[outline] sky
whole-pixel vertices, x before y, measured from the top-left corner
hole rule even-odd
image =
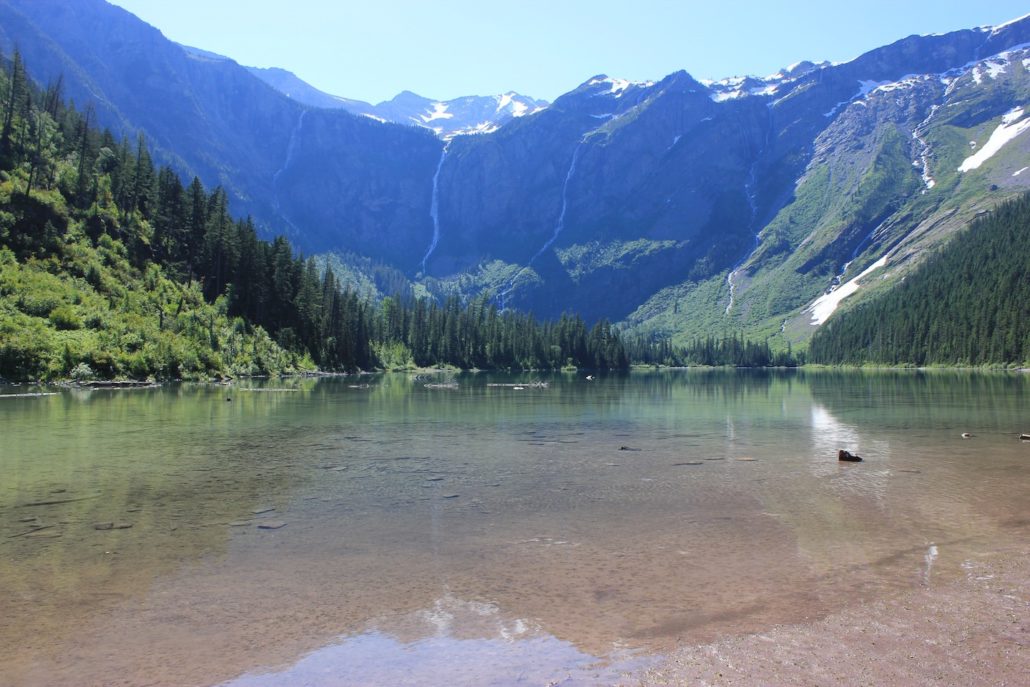
[[[598,73],[637,81],[656,80],[682,68],[698,79],[750,74],[764,76],[801,60],[845,61],[911,34],[929,34],[1001,23],[1030,12],[1027,0],[862,0],[853,3],[830,0],[585,0],[251,0],[111,0],[161,30],[171,40],[228,56],[246,66],[286,68],[324,92],[377,103],[407,89],[440,101],[466,95],[492,95],[512,91],[550,101]]]

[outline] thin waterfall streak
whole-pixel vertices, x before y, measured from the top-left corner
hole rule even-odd
[[[553,245],[564,228],[568,205],[568,197],[567,193],[569,185],[575,173],[582,142],[581,142],[574,151],[569,169],[564,181],[562,191],[562,203],[560,213],[552,236],[537,252],[529,261],[530,267],[535,260]]]
[[[750,218],[747,229],[754,230],[754,244],[750,252],[742,256],[740,260],[732,267],[727,275],[727,283],[729,290],[729,300],[723,315],[728,317],[735,303],[735,293],[736,285],[734,279],[737,272],[745,263],[750,255],[757,249],[761,242],[758,211],[757,193],[756,188],[758,179],[757,170],[761,156],[768,147],[769,143],[770,130],[767,130],[764,143],[750,166],[744,185],[745,196],[750,210]]]
[[[442,150],[441,155],[432,182],[432,192],[430,210],[430,215],[433,225],[433,236],[429,246],[421,261],[421,273],[425,275],[428,260],[437,247],[440,237],[439,206],[439,179],[448,150],[450,143],[449,141]]]
[[[519,269],[503,290],[498,295],[498,304],[502,310],[506,307],[507,297],[512,292],[519,277],[532,266],[535,261],[548,249],[554,244],[564,228],[568,207],[568,189],[575,172],[581,148],[584,141],[580,140],[575,149],[566,175],[563,183],[561,197],[561,209],[552,235],[532,257],[526,265]]]
[[[282,166],[274,173],[272,181],[273,188],[272,199],[273,208],[282,218],[288,225],[296,231],[299,231],[298,227],[282,212],[279,189],[281,176],[291,165],[295,156],[296,150],[303,128],[305,118],[308,113],[308,109],[301,112],[297,123],[291,133],[287,148],[286,156]]]

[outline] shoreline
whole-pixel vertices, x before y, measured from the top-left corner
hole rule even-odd
[[[797,366],[673,366],[642,364],[633,364],[627,369],[601,370],[593,368],[559,369],[502,369],[480,368],[429,367],[394,369],[361,370],[350,372],[339,372],[315,370],[273,375],[248,375],[244,376],[200,379],[141,379],[129,378],[82,380],[67,379],[12,381],[0,378],[0,387],[54,387],[84,389],[151,388],[169,384],[189,383],[196,384],[230,385],[237,381],[248,380],[362,377],[380,374],[410,374],[423,375],[434,374],[499,373],[512,374],[535,373],[561,373],[565,374],[598,373],[630,374],[635,372],[729,370],[797,371],[898,372],[976,372],[981,373],[1030,374],[1030,367],[988,366],[915,366],[829,365],[813,363]]]

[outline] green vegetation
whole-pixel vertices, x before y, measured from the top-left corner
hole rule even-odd
[[[812,338],[808,355],[811,362],[835,364],[988,365],[1030,362],[1030,253],[1025,248],[1030,242],[1030,196],[1024,196],[1001,206],[969,227],[892,290],[831,319]]]
[[[739,335],[719,338],[711,337],[696,339],[683,346],[674,345],[668,338],[638,336],[627,340],[627,349],[634,363],[677,367],[690,366],[776,367],[796,367],[804,364],[804,356],[794,354],[789,348],[784,351],[773,351],[768,342],[756,343]]]
[[[676,249],[678,245],[677,241],[670,240],[660,241],[641,238],[633,241],[613,241],[607,242],[593,241],[589,243],[572,245],[566,248],[554,249],[563,266],[574,280],[578,280],[589,273],[603,268],[630,269],[638,262],[662,252]]]
[[[408,281],[397,270],[364,263],[344,272],[347,288],[340,286],[335,270],[295,255],[285,240],[259,241],[253,221],[232,219],[224,189],[206,190],[196,177],[187,188],[170,168],[155,169],[142,136],[134,146],[92,126],[91,110],[82,113],[62,102],[60,82],[42,91],[29,82],[17,52],[7,72],[0,75],[0,377],[15,380],[73,378],[207,378],[225,375],[286,373],[313,369],[342,370],[439,365],[487,368],[627,367],[628,361],[617,334],[603,321],[589,330],[577,316],[541,324],[528,315],[497,311],[486,295],[466,302],[453,297],[443,304],[412,296]],[[374,306],[370,298],[389,289],[403,294]],[[357,278],[363,271],[374,276],[366,282]]]

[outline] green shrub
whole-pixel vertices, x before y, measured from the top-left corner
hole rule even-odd
[[[77,330],[82,328],[83,322],[73,308],[68,305],[61,305],[51,310],[49,314],[50,323],[59,330]]]

